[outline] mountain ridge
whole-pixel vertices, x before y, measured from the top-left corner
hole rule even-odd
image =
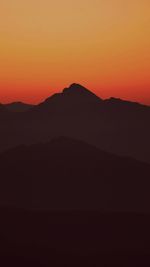
[[[70,86],[63,89],[59,92],[55,93],[48,97],[42,102],[40,102],[37,104],[31,104],[20,101],[16,101],[5,104],[1,104],[0,102],[0,105],[6,106],[18,104],[26,105],[28,106],[35,107],[42,104],[47,101],[57,96],[61,96],[64,94],[70,94],[72,93],[77,94],[75,93],[81,94],[79,95],[86,93],[84,94],[93,96],[92,95],[101,100],[104,102],[119,103],[132,104],[150,108],[150,105],[147,105],[137,101],[134,101],[111,96],[111,97],[103,99],[99,96],[97,95],[93,92],[80,84],[76,83],[72,83]]]
[[[24,112],[29,110],[35,106],[30,104],[29,104],[19,101],[15,101],[17,102],[13,102],[5,104],[3,105],[7,108],[6,109],[12,112]]]
[[[84,141],[106,151],[114,154],[132,157],[143,161],[150,162],[150,144],[149,140],[150,132],[150,107],[145,106],[127,101],[117,100],[113,98],[107,101],[101,99],[84,87],[78,84],[74,84],[69,87],[60,93],[55,94],[43,102],[25,112],[1,112],[0,121],[1,132],[0,145],[0,151],[22,144],[31,144],[50,140],[56,137],[63,136],[69,137]]]

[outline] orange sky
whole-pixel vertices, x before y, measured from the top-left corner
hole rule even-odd
[[[53,93],[62,89],[72,83],[80,83],[92,90],[100,96],[104,98],[111,96],[120,97],[126,99],[134,100],[150,104],[150,0],[58,0],[0,0],[0,34],[1,38],[0,45],[0,102],[4,103],[19,100],[32,103],[37,103]]]

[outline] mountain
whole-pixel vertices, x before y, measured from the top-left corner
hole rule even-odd
[[[34,105],[27,104],[22,102],[12,102],[14,103],[5,104],[5,106],[9,111],[16,112],[24,112],[34,107]]]
[[[50,102],[53,97],[55,96],[60,97],[65,101],[65,100],[67,101],[72,99],[73,101],[82,102],[99,102],[100,100],[100,98],[98,97],[93,93],[92,92],[81,85],[79,84],[73,83],[67,88],[63,89],[62,93],[56,94],[46,100],[45,103]]]
[[[87,101],[91,102],[93,101],[97,102],[95,101],[100,101],[100,98],[99,98],[93,93],[92,92],[81,85],[79,84],[74,83],[72,84],[67,88],[66,88],[62,91],[63,92],[57,95],[61,95],[64,99],[69,97],[70,98],[69,101],[72,97],[73,101],[77,100],[78,102],[80,101],[82,102]],[[50,98],[45,101],[51,100],[51,98]]]
[[[14,113],[10,112],[9,116],[4,115],[0,117],[0,126],[1,130],[0,135],[0,151],[22,144],[30,144],[44,141],[47,142],[52,139],[60,136],[64,136],[81,140],[93,145],[106,151],[119,155],[127,156],[150,163],[150,144],[149,140],[150,132],[150,107],[146,106],[140,104],[113,98],[103,100],[81,85],[73,84],[70,87],[66,88],[60,93],[54,94],[43,102],[36,106],[26,112]]]
[[[38,105],[35,109],[35,111],[46,112],[52,113],[53,112],[59,113],[63,114],[69,111],[70,113],[70,111],[76,114],[78,111],[82,110],[88,111],[89,107],[93,106],[94,105],[98,105],[102,100],[93,93],[84,87],[78,84],[73,83],[75,84],[70,85],[70,87],[64,89],[61,93],[57,93],[48,98],[42,103]]]
[[[105,152],[83,142],[62,137],[62,138],[55,139],[48,143],[37,144],[30,146],[21,146],[6,152],[0,155],[0,171],[1,175],[0,184],[0,206],[12,206],[22,208],[34,209],[63,210],[89,210],[112,211],[116,211],[150,212],[149,204],[150,200],[149,190],[150,184],[150,165],[129,158],[119,157]]]

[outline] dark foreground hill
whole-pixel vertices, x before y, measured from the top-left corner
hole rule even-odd
[[[17,113],[7,112],[0,112],[0,151],[22,144],[30,144],[49,140],[61,136],[69,137],[85,141],[102,149],[116,154],[129,156],[150,163],[150,144],[149,140],[150,132],[150,107],[118,99],[112,98],[104,101],[82,86],[77,84],[72,84],[69,88],[65,88],[62,93],[56,94],[47,99],[42,103],[26,112]]]
[[[98,267],[111,266],[131,267],[138,266],[150,266],[150,233],[149,229],[150,221],[150,215],[146,214],[116,213],[103,213],[87,211],[73,212],[36,212],[16,210],[0,209],[0,266],[7,267],[13,266],[18,267],[33,267],[46,266],[53,267],[57,266],[80,267],[94,266]]]
[[[0,184],[0,202],[1,206],[9,206],[32,209],[65,210],[88,210],[111,211],[119,211],[150,212],[150,196],[149,192],[150,184],[150,165],[128,158],[124,158],[109,154],[83,142],[64,138],[59,138],[45,144],[40,144],[29,146],[22,146],[3,153],[0,157],[0,171],[1,175]]]
[[[150,222],[150,197],[149,193],[150,183],[150,165],[132,159],[119,157],[105,152],[83,142],[61,137],[48,143],[37,144],[30,146],[21,146],[1,154],[0,161],[0,266],[6,267],[13,266],[19,267],[60,266],[77,266],[81,267],[88,266],[122,266],[126,267],[141,266],[150,266],[150,232],[149,228]]]

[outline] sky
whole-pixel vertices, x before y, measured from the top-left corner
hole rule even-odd
[[[59,91],[73,83],[79,83],[91,90],[102,98],[107,98],[112,96],[139,102],[150,105],[150,0],[37,0],[0,0],[0,7],[0,103],[6,103],[19,100],[30,103],[38,103],[52,94]]]

